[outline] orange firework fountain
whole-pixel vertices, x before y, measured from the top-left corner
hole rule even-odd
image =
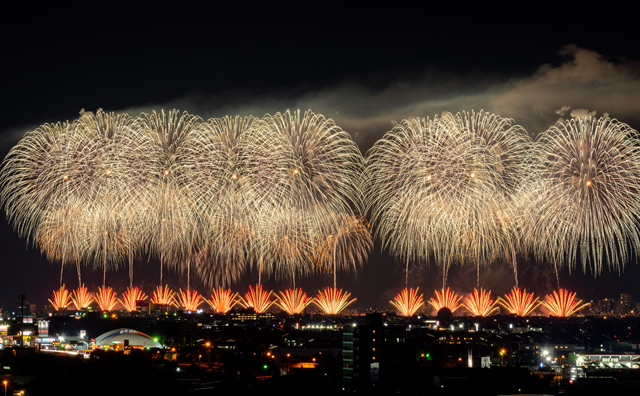
[[[53,290],[53,300],[49,299],[49,301],[52,305],[53,308],[57,311],[64,309],[71,304],[70,295],[69,291],[66,289],[64,283],[58,291]]]
[[[419,287],[415,289],[411,288],[406,288],[401,291],[394,299],[396,301],[390,301],[401,313],[402,315],[406,316],[410,316],[414,315],[419,308],[424,305],[423,295],[421,294],[418,296]]]
[[[304,293],[301,288],[299,289],[288,289],[283,292],[280,292],[280,295],[275,303],[290,315],[300,314],[313,300]]]
[[[249,291],[245,295],[245,297],[242,301],[242,303],[245,307],[254,309],[256,313],[263,313],[275,303],[275,301],[271,301],[270,299],[272,291],[267,292],[263,290],[262,285],[258,284],[254,290],[252,286],[249,287]]]
[[[221,287],[212,290],[211,300],[205,300],[216,312],[224,314],[231,310],[233,306],[239,303],[238,298],[238,293],[233,294],[231,289],[224,289]]]
[[[429,302],[436,310],[436,312],[443,308],[447,308],[453,313],[462,306],[460,303],[462,296],[458,296],[453,290],[452,292],[448,286],[447,289],[443,289],[440,291],[435,290],[436,298],[432,298]]]
[[[327,288],[319,292],[314,303],[319,307],[327,314],[333,315],[334,314],[338,314],[357,299],[355,299],[348,301],[351,294],[346,292],[343,293],[341,289],[327,287]]]
[[[491,291],[484,291],[481,287],[479,292],[478,289],[474,289],[474,293],[469,293],[465,300],[464,306],[475,316],[488,316],[499,309],[496,304],[491,298],[490,295]]]
[[[147,299],[147,295],[141,291],[137,286],[133,288],[128,288],[126,292],[123,293],[123,298],[120,302],[125,308],[128,312],[132,312],[136,310],[137,305],[137,301],[143,300]]]
[[[576,294],[560,288],[559,292],[554,291],[552,294],[546,296],[546,300],[542,304],[550,310],[553,316],[564,317],[568,317],[589,305],[589,303],[582,304],[582,300],[576,300]]]
[[[151,302],[156,305],[169,306],[175,304],[175,295],[176,293],[169,289],[168,285],[165,285],[164,288],[162,286],[158,286],[154,292],[152,293]]]
[[[512,314],[520,316],[527,316],[531,314],[535,308],[537,308],[541,303],[537,297],[533,298],[533,293],[527,293],[526,290],[522,290],[514,287],[510,294],[506,295],[506,300],[498,297],[497,302],[508,310]]]
[[[99,289],[95,299],[97,303],[101,310],[106,312],[113,310],[117,303],[116,293],[109,287],[105,287],[103,288],[99,287]]]
[[[199,305],[202,303],[203,299],[201,295],[195,290],[191,290],[187,289],[184,293],[181,289],[176,300],[176,305],[184,307],[188,311],[197,311]]]
[[[81,310],[81,309],[89,307],[93,300],[93,296],[83,284],[82,286],[77,289],[73,292],[73,296],[71,300],[77,310]]]

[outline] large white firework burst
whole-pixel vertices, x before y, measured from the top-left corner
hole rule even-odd
[[[439,118],[404,120],[387,133],[368,153],[367,177],[370,181],[367,192],[368,203],[377,235],[392,254],[405,260],[434,259],[447,265],[454,262],[488,263],[500,258],[512,257],[517,245],[517,235],[512,213],[519,184],[527,170],[525,153],[530,141],[524,129],[514,124],[512,120],[485,112],[471,113],[462,112],[455,115],[448,113]]]
[[[585,118],[574,118],[557,124],[541,134],[538,140],[536,162],[522,196],[520,210],[524,240],[539,260],[545,259],[559,266],[565,265],[572,269],[578,260],[585,272],[588,266],[595,275],[601,271],[605,263],[609,268],[620,271],[623,265],[640,246],[637,222],[640,211],[640,140],[637,132],[627,125],[614,119],[589,117]]]

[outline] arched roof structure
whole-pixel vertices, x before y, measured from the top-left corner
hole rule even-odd
[[[95,345],[102,346],[109,346],[115,343],[119,343],[126,346],[141,347],[151,347],[160,348],[163,346],[145,333],[132,329],[124,328],[120,328],[105,333],[96,338]]]

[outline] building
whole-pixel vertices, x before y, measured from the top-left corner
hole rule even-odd
[[[619,314],[625,315],[631,313],[634,311],[634,307],[631,298],[631,294],[625,293],[621,293],[620,297],[620,301],[617,307],[618,308],[617,310]]]
[[[379,385],[383,386],[387,383],[399,383],[403,378],[408,362],[406,344],[406,327],[399,325],[388,325],[383,323],[382,315],[377,313],[366,314],[366,324],[345,327],[343,333],[343,381],[345,388],[349,390],[366,388]]]
[[[111,347],[116,346],[140,348],[145,348],[149,347],[154,348],[161,348],[162,345],[145,333],[131,329],[122,328],[114,330],[105,333],[96,338],[95,345],[103,347]]]

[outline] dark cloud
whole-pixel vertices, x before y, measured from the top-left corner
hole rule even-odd
[[[571,117],[608,113],[626,123],[637,124],[639,120],[638,107],[640,100],[640,63],[624,60],[612,61],[593,51],[569,44],[559,51],[565,60],[558,65],[544,64],[531,76],[504,81],[497,77],[477,76],[462,78],[450,74],[431,72],[412,80],[399,79],[381,88],[372,88],[362,83],[344,83],[292,96],[284,93],[254,96],[249,93],[228,92],[210,97],[188,96],[170,102],[131,108],[124,110],[133,113],[163,108],[180,108],[200,115],[205,118],[239,114],[260,116],[288,109],[311,109],[334,119],[338,125],[351,133],[365,150],[401,119],[416,117],[432,117],[445,111],[484,110],[512,118],[535,136],[556,122],[559,116],[570,110]]]
[[[515,120],[534,136],[546,129],[557,121],[559,115],[581,116],[606,113],[637,128],[639,122],[638,107],[640,100],[640,63],[623,59],[609,60],[596,52],[568,44],[559,51],[565,60],[557,65],[543,64],[530,76],[507,79],[498,76],[476,75],[462,77],[432,70],[412,79],[398,79],[381,87],[372,87],[363,82],[348,82],[317,89],[273,92],[268,94],[256,94],[249,91],[227,91],[214,94],[192,94],[166,102],[148,104],[124,109],[105,109],[109,111],[127,112],[134,114],[162,109],[181,109],[207,118],[228,115],[250,115],[259,116],[289,109],[312,110],[334,119],[336,123],[351,134],[364,151],[402,119],[417,117],[432,117],[445,111],[486,110]],[[13,144],[30,127],[16,129],[4,134],[3,145]]]

